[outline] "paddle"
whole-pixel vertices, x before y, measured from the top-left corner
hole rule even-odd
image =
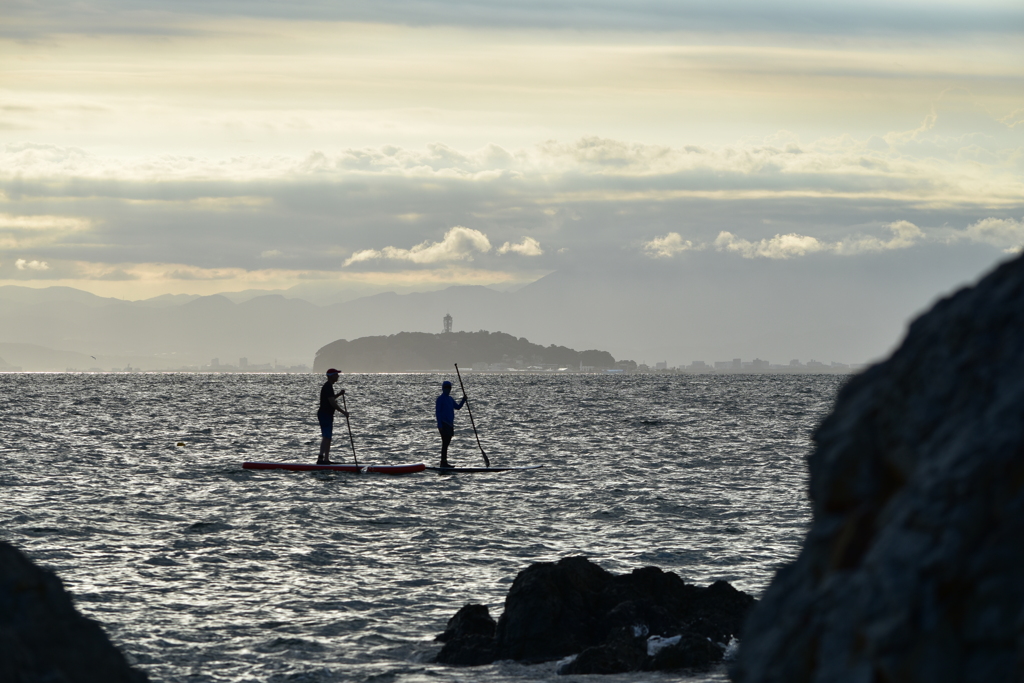
[[[485,463],[485,466],[490,467],[489,461],[480,441],[478,433],[473,418],[471,409],[469,405],[468,399],[457,363],[456,362],[455,366],[460,383],[460,386],[463,392],[465,405],[469,411],[469,414],[476,439]]]
[[[345,411],[346,422],[347,424],[355,465],[358,467],[358,462],[354,445],[354,439],[352,433],[347,407],[347,403],[344,392],[342,392],[343,403],[343,407]]]

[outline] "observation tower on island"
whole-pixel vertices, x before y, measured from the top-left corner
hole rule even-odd
[[[453,319],[449,312],[444,316],[443,321],[443,334],[450,334],[452,331],[452,325]]]

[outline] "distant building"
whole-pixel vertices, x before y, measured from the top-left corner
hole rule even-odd
[[[239,367],[245,369],[243,368],[248,368],[249,363],[247,357],[240,357],[239,360]]]
[[[751,369],[754,371],[767,371],[770,365],[768,361],[755,358],[751,364]]]
[[[453,319],[449,313],[444,316],[443,321],[443,333],[448,334],[452,333],[452,329]]]
[[[655,369],[658,370],[666,370],[668,366],[667,365],[667,361],[664,361],[660,362],[656,362]]]
[[[211,361],[210,366],[213,368],[218,368],[220,367],[220,363],[219,358],[213,358]]]

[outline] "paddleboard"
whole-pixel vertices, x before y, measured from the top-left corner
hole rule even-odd
[[[444,474],[449,473],[474,473],[497,472],[533,470],[542,467],[542,463],[536,465],[513,467],[425,467],[426,470]]]
[[[378,465],[374,464],[362,466],[358,466],[351,464],[337,464],[323,465],[299,463],[243,462],[242,467],[246,469],[259,470],[319,471],[333,471],[355,473],[364,472],[396,475],[413,473],[422,471],[426,468],[424,463],[410,463],[394,465]]]

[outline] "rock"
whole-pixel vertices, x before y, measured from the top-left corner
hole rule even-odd
[[[724,648],[705,637],[692,632],[681,633],[680,640],[659,650],[645,662],[645,670],[674,670],[688,668],[704,668],[723,659]]]
[[[13,682],[52,681],[59,683],[142,683],[148,680],[146,674],[129,666],[124,656],[112,643],[97,623],[81,615],[76,609],[58,577],[52,572],[38,567],[10,543],[0,542],[0,662],[0,680]]]
[[[852,379],[839,393],[834,410],[815,433],[816,447],[809,461],[813,521],[798,559],[777,574],[749,620],[732,675],[739,683],[899,681],[909,683],[1020,681],[1024,672],[1024,413],[1024,260],[1019,258],[999,267],[976,285],[943,300],[914,322],[899,349],[887,360]]]
[[[435,639],[447,643],[435,658],[436,662],[454,665],[473,666],[491,663],[496,659],[496,649],[494,638],[496,624],[485,605],[466,604],[449,621],[445,631]]]
[[[557,673],[561,675],[580,674],[615,674],[639,670],[644,667],[647,658],[646,647],[646,638],[636,636],[630,627],[617,630],[603,643],[584,649],[574,660],[559,668]]]
[[[598,642],[601,613],[599,595],[613,578],[611,574],[583,557],[568,557],[553,563],[535,563],[519,573],[513,583],[505,600],[505,609],[498,622],[496,636],[499,658],[523,661],[541,661],[557,659],[580,652],[589,646]]]
[[[535,563],[518,574],[506,598],[504,611],[491,638],[486,637],[490,617],[485,607],[466,604],[449,622],[446,631],[437,638],[447,642],[435,661],[463,665],[482,664],[499,659],[538,662],[576,655],[575,659],[560,667],[560,672],[578,674],[605,673],[701,666],[721,659],[725,643],[738,634],[754,598],[720,581],[707,588],[690,585],[673,573],[649,566],[617,577],[582,557],[569,557],[554,563]],[[649,654],[647,644],[650,636],[680,636],[680,645],[667,653]]]
[[[487,607],[482,605],[466,604],[448,621],[445,631],[437,636],[436,641],[447,642],[453,639],[474,635],[480,635],[490,638],[494,638],[496,623],[490,615]]]
[[[478,634],[470,634],[448,641],[433,661],[439,663],[460,666],[477,666],[491,663],[498,659],[496,645],[493,637],[485,636]]]

